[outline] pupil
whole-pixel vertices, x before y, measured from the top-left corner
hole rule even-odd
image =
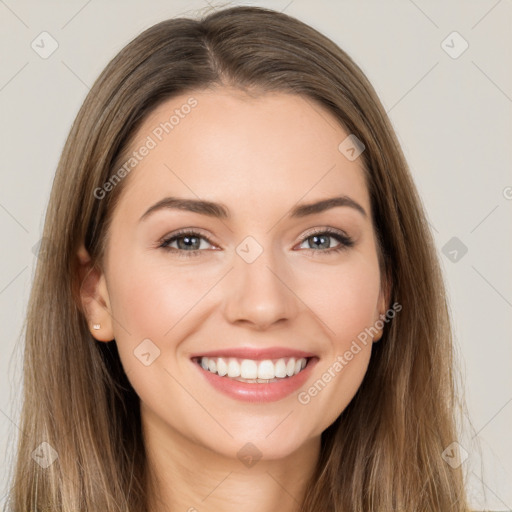
[[[321,236],[315,235],[313,237],[315,245],[319,240],[323,239],[324,241],[328,239],[328,237],[324,235]],[[327,240],[327,243],[323,243],[321,242],[319,243],[322,247],[329,248],[329,244]]]
[[[195,237],[185,236],[180,239],[183,240],[183,244],[182,244],[185,248],[189,248],[193,246],[196,248],[198,237]]]

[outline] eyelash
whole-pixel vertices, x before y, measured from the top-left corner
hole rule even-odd
[[[353,246],[354,242],[352,238],[336,230],[328,228],[324,228],[320,229],[317,229],[303,237],[299,245],[301,245],[310,238],[320,235],[327,235],[333,238],[339,242],[339,245],[335,247],[322,250],[318,250],[310,248],[304,250],[312,251],[312,254],[317,253],[331,254],[343,251]],[[174,252],[180,257],[191,257],[198,256],[205,250],[198,249],[187,251],[180,249],[169,247],[169,244],[180,238],[189,237],[195,237],[206,240],[209,244],[214,245],[207,237],[196,231],[183,229],[179,231],[164,239],[163,239],[158,247],[170,252]]]

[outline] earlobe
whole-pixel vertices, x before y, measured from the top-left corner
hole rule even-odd
[[[113,327],[108,290],[104,273],[93,263],[85,247],[82,245],[77,252],[78,263],[78,277],[80,285],[80,299],[83,311],[88,323],[89,329],[93,337],[99,341],[108,342],[114,339]]]

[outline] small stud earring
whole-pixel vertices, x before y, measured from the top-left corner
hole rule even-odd
[[[99,325],[101,324],[93,324],[93,329],[95,330],[99,330],[101,326]]]

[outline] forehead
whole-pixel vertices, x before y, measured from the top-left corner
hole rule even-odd
[[[254,96],[235,89],[218,88],[213,90],[193,91],[179,95],[162,103],[144,120],[128,149],[127,156],[138,159],[124,182],[121,206],[136,210],[169,194],[233,203],[235,209],[254,213],[262,208],[277,207],[288,208],[299,201],[307,202],[335,195],[350,195],[369,211],[368,197],[361,159],[349,160],[338,148],[349,135],[329,111],[309,98],[282,92],[265,93]]]

